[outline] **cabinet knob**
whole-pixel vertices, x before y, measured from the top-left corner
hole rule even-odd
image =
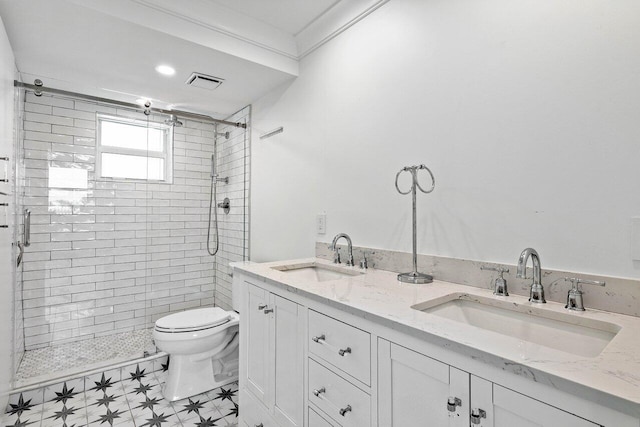
[[[471,412],[470,419],[471,423],[477,425],[481,423],[481,419],[487,417],[486,411],[482,409],[478,408],[475,408],[471,410]]]
[[[326,392],[326,388],[325,387],[321,387],[321,388],[313,390],[313,394],[317,397],[319,397],[321,394]]]
[[[259,305],[258,306],[258,310],[262,310],[266,308],[268,306],[265,304],[261,304]]]
[[[348,347],[345,349],[340,349],[338,352],[340,356],[344,356],[346,352],[347,353],[351,353],[351,349],[352,348]]]
[[[352,411],[352,407],[349,405],[348,404],[345,408],[341,408],[339,411],[340,415],[344,417],[345,416],[347,412],[351,412]]]
[[[325,341],[326,338],[324,334],[318,336],[312,337],[312,341],[319,343],[319,341]]]
[[[461,406],[462,404],[461,399],[451,396],[448,399],[447,404],[447,408],[449,412],[456,412],[456,407]]]
[[[264,308],[263,313],[266,314],[274,312],[274,309],[270,308],[272,309],[265,309]]]

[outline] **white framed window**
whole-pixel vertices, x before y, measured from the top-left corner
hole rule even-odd
[[[101,179],[128,180],[139,180],[172,183],[173,137],[172,127],[163,123],[97,114],[97,133],[96,178]]]

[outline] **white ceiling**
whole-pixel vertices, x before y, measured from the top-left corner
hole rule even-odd
[[[321,45],[388,0],[180,0],[0,0],[0,15],[7,31],[22,79],[25,83],[32,83],[35,78],[43,80],[45,86],[129,102],[139,98],[150,98],[154,107],[180,109],[219,117],[225,117],[258,99],[265,94],[297,76],[299,58]],[[223,78],[224,82],[217,90],[211,91],[185,86],[184,81],[195,71]],[[177,70],[174,77],[161,76],[153,70],[157,64],[169,64]]]

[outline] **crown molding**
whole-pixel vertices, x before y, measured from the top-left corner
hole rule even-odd
[[[336,4],[317,19],[296,35],[296,39],[298,47],[298,60],[302,59],[333,39],[391,0],[350,0],[348,1],[342,1]]]
[[[289,59],[298,60],[299,56],[246,36],[221,25],[212,24],[188,15],[166,7],[148,0],[129,0],[134,3],[171,16],[201,27],[235,39],[283,56]]]

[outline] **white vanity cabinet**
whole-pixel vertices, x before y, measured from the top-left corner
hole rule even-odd
[[[639,418],[612,409],[597,399],[585,400],[572,394],[515,374],[434,343],[411,330],[397,330],[393,324],[385,324],[364,312],[357,315],[344,311],[334,301],[329,304],[300,293],[295,287],[252,278],[239,272],[233,280],[242,280],[240,368],[240,427],[412,427],[417,426],[452,427],[640,427]]]
[[[599,425],[588,421],[458,369],[419,353],[380,338],[378,345],[378,398],[379,426],[398,427],[428,425],[454,427],[476,426],[481,427],[595,427]]]
[[[379,339],[378,346],[378,402],[379,426],[398,427],[429,425],[445,427],[469,427],[469,374],[416,352],[383,339]],[[450,399],[452,404],[448,405]]]
[[[471,406],[479,427],[554,427],[558,426],[567,427],[596,427],[600,425],[586,420],[524,395],[472,375],[470,379],[471,397]]]
[[[302,307],[296,303],[245,281],[243,288],[240,335],[241,345],[240,379],[242,410],[241,420],[246,426],[303,427],[304,394],[303,371],[304,351],[303,353],[305,323],[302,314]]]

